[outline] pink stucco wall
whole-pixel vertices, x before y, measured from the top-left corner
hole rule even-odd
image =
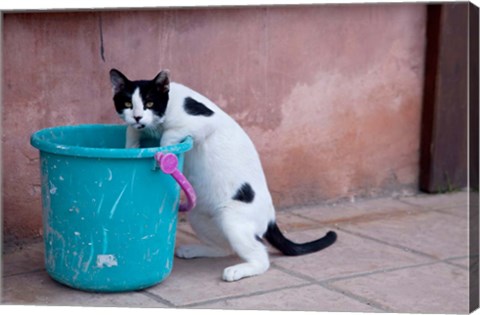
[[[347,197],[383,194],[416,187],[418,172],[420,122],[425,39],[425,6],[417,4],[383,5],[318,5],[314,6],[144,10],[67,13],[4,14],[3,39],[3,71],[2,160],[4,237],[7,242],[38,235],[41,227],[41,198],[37,151],[29,145],[29,137],[35,130],[56,125],[90,123],[120,123],[112,104],[108,70],[114,66],[134,79],[153,78],[161,68],[169,68],[175,81],[181,82],[205,94],[236,118],[251,136],[259,151],[277,208],[329,201]]]

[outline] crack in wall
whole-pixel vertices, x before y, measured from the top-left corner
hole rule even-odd
[[[105,57],[104,41],[103,34],[103,22],[101,14],[99,16],[99,26],[100,44],[100,55],[103,62],[106,62]]]

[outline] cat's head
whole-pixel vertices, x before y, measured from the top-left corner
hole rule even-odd
[[[152,80],[131,81],[118,70],[112,69],[110,72],[110,79],[113,86],[114,97],[113,98],[116,110],[120,117],[128,124],[135,128],[140,129],[154,127],[163,122],[166,109],[169,97],[169,85],[170,83],[168,70],[163,70]]]

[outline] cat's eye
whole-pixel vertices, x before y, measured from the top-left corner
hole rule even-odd
[[[132,103],[130,102],[125,102],[125,107],[130,108],[132,107]]]
[[[147,102],[146,105],[147,108],[150,108],[154,106],[154,103],[152,102]]]

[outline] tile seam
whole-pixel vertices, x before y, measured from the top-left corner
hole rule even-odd
[[[433,261],[416,264],[400,266],[401,267],[396,267],[381,269],[375,271],[362,273],[353,274],[348,276],[338,277],[334,277],[322,280],[315,280],[319,284],[327,283],[327,284],[340,281],[358,278],[365,277],[382,273],[388,273],[408,269],[419,268],[431,265],[440,264],[446,264],[451,267],[456,267],[468,271],[468,269],[459,266],[447,262],[451,259],[465,258],[467,257],[452,257],[444,259]]]
[[[398,199],[398,201],[410,206],[423,208],[422,209],[422,211],[433,211],[446,210],[457,207],[463,206],[468,207],[468,204],[464,204],[462,203],[445,206],[431,207],[412,203],[407,200]]]
[[[341,231],[355,236],[377,242],[387,246],[402,250],[409,253],[431,259],[433,261],[442,262],[446,262],[446,260],[465,258],[469,257],[469,255],[452,256],[443,258],[439,258],[433,255],[405,246],[398,244],[394,244],[374,237],[366,235],[360,232],[356,232],[344,227],[334,227]]]
[[[387,268],[375,270],[375,271],[360,273],[353,274],[345,276],[335,277],[330,278],[321,280],[317,280],[318,284],[328,283],[326,284],[340,281],[353,279],[357,278],[366,277],[373,275],[384,273],[388,273],[401,270],[417,268],[442,263],[442,261],[429,261],[431,262],[418,263],[420,264],[407,265],[396,267]]]
[[[308,220],[318,223],[322,227],[338,228],[339,226],[337,224],[330,222],[333,220],[323,221],[321,219],[313,218],[307,215],[296,213],[291,214],[303,219]],[[389,213],[388,212],[382,213],[383,212],[375,213],[381,216],[386,216],[384,217],[380,217],[370,220],[362,222],[360,223],[371,222],[381,220],[383,220],[387,218],[391,218],[395,214],[399,215],[409,210],[400,210]],[[427,212],[433,212],[437,210],[422,210],[415,213],[410,213],[409,216],[421,215]],[[351,224],[352,220],[346,220],[339,224]],[[308,228],[297,231],[312,230],[319,227]],[[356,217],[362,217],[362,215],[360,215]],[[296,230],[295,230],[291,232],[296,232]]]
[[[43,271],[46,272],[46,269],[44,268],[39,268],[41,269],[37,269],[23,272],[19,272],[2,276],[3,280],[4,279],[12,277],[26,275],[41,272]]]
[[[151,299],[164,305],[168,307],[176,307],[176,305],[168,300],[149,291],[148,292],[148,289],[143,290],[133,291],[139,293]]]
[[[376,302],[363,298],[363,299],[355,297],[355,296],[347,294],[336,289],[332,289],[325,281],[319,281],[315,279],[295,272],[289,269],[273,264],[272,265],[273,267],[282,271],[288,274],[305,280],[311,282],[312,285],[318,285],[326,289],[340,294],[348,298],[367,305],[377,309],[378,310],[386,312],[391,312],[391,310],[387,308],[378,306]]]
[[[344,296],[354,300],[365,305],[375,308],[380,311],[385,312],[395,312],[395,310],[375,301],[369,299],[357,294],[355,294],[349,291],[340,289],[341,288],[336,288],[335,286],[328,283],[318,283],[318,285],[326,289],[343,295]]]
[[[377,238],[373,237],[357,232],[346,229],[348,228],[342,227],[334,227],[337,229],[341,231],[355,236],[373,241],[385,245],[408,252],[410,253],[437,261],[439,260],[439,259],[432,255],[401,245],[391,243]]]
[[[232,296],[219,298],[203,301],[187,304],[178,305],[177,307],[182,307],[191,308],[200,306],[205,306],[209,304],[214,303],[225,301],[240,299],[241,298],[257,296],[265,294],[277,292],[288,289],[300,288],[309,286],[315,283],[304,283],[301,284],[272,289],[267,290],[263,290],[250,293]]]

